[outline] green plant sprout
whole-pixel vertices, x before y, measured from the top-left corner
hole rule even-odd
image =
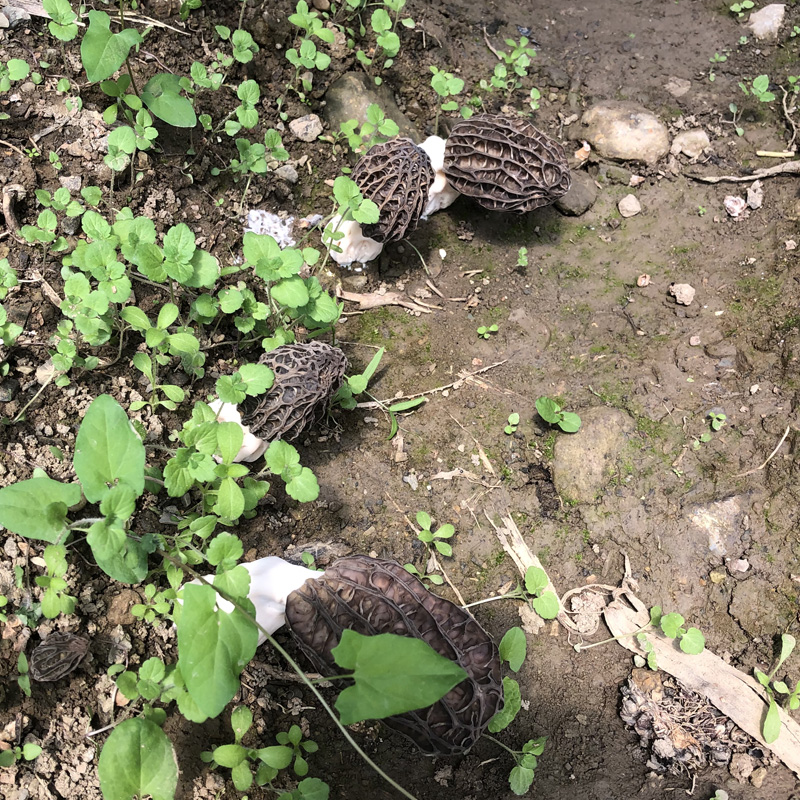
[[[30,73],[30,67],[27,62],[21,59],[13,58],[6,62],[0,61],[0,92],[9,92],[12,82],[16,82],[26,79]]]
[[[707,414],[710,419],[710,424],[713,431],[718,432],[726,423],[727,417],[725,413],[711,411]]]
[[[477,328],[477,335],[484,339],[489,339],[492,335],[497,333],[500,327],[496,324],[493,324],[489,326],[481,326]]]
[[[701,218],[702,217],[707,213],[707,208],[701,205],[698,205],[698,214]]]
[[[428,546],[428,550],[432,544],[439,554],[447,557],[451,557],[453,553],[452,546],[446,541],[441,541],[444,539],[450,539],[455,533],[455,527],[451,524],[443,524],[435,531],[431,530],[433,524],[431,516],[427,512],[419,511],[416,515],[416,520],[421,529],[417,534],[417,538]]]
[[[658,670],[654,647],[647,634],[648,629],[660,629],[663,635],[670,639],[678,639],[680,648],[686,654],[694,655],[703,652],[705,645],[705,638],[701,631],[694,627],[684,628],[684,617],[674,611],[663,616],[661,606],[655,606],[650,609],[650,618],[648,622],[635,631],[606,639],[602,641],[589,644],[583,644],[579,643],[573,646],[575,651],[579,652],[628,637],[635,636],[646,655],[646,663],[651,670]]]
[[[766,103],[774,101],[777,97],[773,92],[769,91],[770,80],[768,75],[762,74],[755,78],[749,85],[745,81],[739,82],[739,86],[742,92],[747,96],[752,96],[759,100],[759,102]]]
[[[782,634],[780,654],[774,668],[767,674],[756,668],[754,672],[755,677],[765,690],[768,697],[769,703],[762,725],[762,734],[764,741],[770,744],[779,738],[781,727],[781,721],[775,697],[776,693],[785,696],[787,704],[790,710],[800,709],[800,679],[792,691],[784,681],[774,681],[774,676],[793,651],[796,645],[796,638],[789,634]]]
[[[581,423],[580,417],[576,413],[563,411],[561,406],[553,399],[544,396],[538,398],[535,404],[537,411],[542,419],[546,422],[552,425],[557,425],[563,432],[572,433],[576,432],[580,429]]]
[[[434,135],[438,135],[440,110],[446,112],[459,110],[459,103],[451,98],[460,94],[464,88],[464,81],[453,74],[439,69],[433,65],[429,67],[433,74],[431,80],[431,86],[441,99],[441,103],[437,107],[433,130]],[[461,118],[468,119],[474,112],[467,104],[460,108]]]
[[[505,426],[504,431],[505,434],[510,435],[516,432],[520,419],[519,413],[513,413],[509,415],[507,420],[508,424]]]
[[[754,8],[755,5],[754,0],[741,0],[741,2],[733,3],[729,8],[730,12],[734,14],[739,18],[743,17],[746,12]]]
[[[18,674],[17,681],[18,686],[25,696],[30,697],[31,691],[28,660],[24,652],[20,652],[17,661],[17,670]],[[4,753],[0,753],[1,758]],[[34,759],[38,753],[33,756]]]
[[[514,589],[502,595],[483,599],[470,604],[466,607],[470,607],[499,600],[512,599],[524,600],[537,614],[544,619],[556,619],[561,609],[560,602],[555,592],[548,588],[550,584],[549,578],[545,570],[538,566],[529,566],[526,571],[523,586],[519,585]]]
[[[27,761],[33,761],[41,754],[42,750],[41,746],[31,743],[27,743],[20,746],[15,746],[7,750],[0,751],[0,767],[9,767],[22,760]]]

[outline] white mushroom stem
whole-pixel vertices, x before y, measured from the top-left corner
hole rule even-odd
[[[241,418],[237,405],[232,403],[225,403],[220,399],[216,399],[209,404],[210,408],[216,413],[219,422],[235,422],[241,427],[244,435],[242,445],[233,462],[252,462],[258,459],[267,449],[269,442],[264,440],[250,432],[249,426],[242,425]]]
[[[354,262],[365,263],[374,259],[382,252],[383,244],[363,235],[361,225],[354,220],[341,220],[341,215],[335,215],[327,227],[331,230],[335,230],[339,233],[344,233],[343,237],[335,240],[335,245],[342,250],[338,253],[329,245],[330,253],[333,260],[340,265],[348,265]]]
[[[250,573],[250,587],[247,598],[253,603],[258,624],[272,634],[286,623],[285,613],[288,594],[302,586],[308,578],[319,578],[323,573],[290,563],[276,556],[269,556],[247,563],[240,564]],[[218,597],[216,606],[227,614],[233,610],[233,604]],[[258,646],[263,644],[267,637],[259,630]],[[209,583],[213,582],[214,575],[209,575],[204,577]],[[196,579],[192,584],[201,584]]]
[[[449,207],[461,194],[450,185],[444,172],[444,162],[445,140],[437,136],[430,136],[420,146],[427,154],[435,171],[435,178],[428,192],[428,200],[421,219],[427,219],[429,215],[437,211]]]

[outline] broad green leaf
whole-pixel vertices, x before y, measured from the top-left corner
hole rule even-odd
[[[238,370],[244,382],[247,384],[246,393],[250,396],[256,396],[264,393],[267,389],[271,388],[274,382],[274,374],[272,370],[265,365],[256,363],[242,365]]]
[[[110,17],[106,12],[91,10],[88,15],[89,25],[81,44],[81,61],[85,68],[88,80],[93,83],[109,78],[121,67],[133,46],[139,45],[142,41],[140,34],[133,28],[125,28],[120,33],[112,34],[110,28]]]
[[[319,486],[316,476],[310,468],[303,467],[299,474],[286,483],[286,491],[289,496],[300,502],[311,502],[319,497]]]
[[[145,313],[136,306],[128,306],[120,310],[120,317],[134,329],[142,332],[146,331],[152,327],[149,319]]]
[[[764,719],[762,730],[762,734],[765,742],[770,744],[778,739],[781,728],[781,721],[780,716],[776,702],[771,697],[768,709]]]
[[[515,672],[519,670],[526,657],[527,649],[527,643],[524,631],[519,627],[513,627],[507,631],[500,642],[499,649],[501,659],[507,661],[511,670]]]
[[[796,638],[790,634],[781,634],[781,649],[775,672],[791,654],[796,646]]]
[[[513,793],[520,796],[527,794],[533,782],[535,774],[533,769],[518,765],[513,767],[509,776],[509,785]]]
[[[562,412],[561,418],[558,422],[559,427],[565,432],[570,433],[577,432],[581,426],[581,421],[579,416],[572,412]]]
[[[361,394],[366,390],[368,383],[367,378],[362,374],[348,377],[348,384],[353,394]]]
[[[135,510],[136,500],[136,496],[131,488],[125,484],[118,484],[110,489],[101,502],[100,507],[101,513],[109,517],[114,517],[120,520],[126,520],[130,518]]]
[[[166,303],[161,308],[158,315],[156,324],[158,328],[166,330],[169,326],[175,322],[179,315],[179,308],[173,303]]]
[[[258,758],[263,762],[269,766],[279,770],[287,767],[291,764],[294,753],[292,747],[282,746],[268,746],[270,747],[261,748],[256,751]]]
[[[231,768],[235,767],[247,758],[247,749],[239,744],[231,744],[217,747],[213,750],[213,758],[221,767]]]
[[[690,627],[680,640],[680,647],[683,652],[695,655],[701,653],[704,649],[705,641],[704,636],[700,630],[694,627]]]
[[[138,497],[144,491],[144,474],[145,452],[144,445],[119,404],[109,395],[100,395],[91,404],[85,415],[76,439],[74,467],[88,501],[95,503],[100,502],[108,491],[109,486],[123,483],[130,487]]]
[[[660,623],[661,631],[669,638],[674,638],[678,635],[679,631],[685,620],[681,615],[675,612],[673,612],[662,616]]]
[[[171,742],[163,731],[153,723],[141,718],[131,718],[116,726],[103,746],[98,763],[98,775],[104,800],[130,800],[134,797],[150,797],[154,800],[173,800],[177,786],[178,770],[177,760]]]
[[[232,769],[231,778],[235,788],[241,792],[248,791],[252,785],[253,779],[253,775],[249,763],[245,760],[238,764]]]
[[[209,544],[206,554],[209,562],[215,567],[221,565],[225,567],[233,567],[243,554],[243,546],[239,538],[227,532],[222,532],[215,537]]]
[[[531,600],[531,604],[534,610],[544,619],[555,619],[558,615],[560,608],[558,597],[551,591],[545,591],[538,597]]]
[[[109,148],[115,147],[124,153],[131,155],[136,151],[136,135],[133,129],[126,125],[121,125],[110,132],[108,139]]]
[[[181,262],[187,263],[192,256],[196,248],[195,240],[195,236],[191,229],[184,223],[180,223],[170,228],[165,235],[163,241],[163,249],[165,258]]]
[[[378,719],[430,706],[467,677],[466,672],[456,663],[438,654],[432,647],[422,640],[390,634],[363,636],[351,630],[344,630],[339,644],[332,651],[336,664],[347,670],[352,670],[355,683],[341,692],[335,704],[343,724],[348,725],[367,719]]]
[[[63,538],[68,508],[78,503],[82,497],[79,484],[64,484],[45,476],[33,478],[15,483],[0,489],[0,524],[12,532],[27,538],[41,540],[54,543]]]
[[[284,306],[291,308],[300,308],[306,305],[309,301],[309,296],[307,288],[303,280],[297,276],[279,281],[272,288],[272,296],[275,301]]]
[[[251,710],[245,706],[239,706],[231,713],[231,724],[237,743],[244,736],[253,724],[253,718]]]
[[[555,401],[547,397],[541,397],[536,400],[535,404],[537,411],[543,420],[549,423],[554,423],[558,421],[561,408]]]
[[[245,504],[243,494],[241,489],[232,477],[226,477],[221,481],[217,496],[217,501],[213,508],[214,512],[221,517],[231,520],[238,519],[244,511]]]
[[[527,569],[525,576],[525,588],[528,593],[532,595],[537,595],[546,588],[549,582],[548,577],[545,571],[538,567],[532,566]]]
[[[242,446],[244,433],[241,425],[235,422],[222,422],[217,429],[217,439],[219,451],[224,464],[228,464],[232,463]]]
[[[501,731],[508,727],[516,717],[521,708],[521,695],[519,685],[516,680],[508,677],[504,677],[503,682],[504,704],[503,708],[493,716],[488,725],[488,730],[493,733]]]
[[[152,77],[143,88],[141,97],[143,102],[154,115],[168,124],[182,128],[191,128],[196,125],[197,119],[192,103],[189,99],[181,95],[180,80],[178,76],[168,73],[159,73]]]
[[[211,587],[188,584],[183,590],[183,606],[178,627],[179,666],[187,689],[200,711],[210,717],[218,716],[240,687],[238,677],[244,667],[254,656],[258,640],[258,631],[255,625],[237,609],[227,612],[216,609],[216,594]]]
[[[213,286],[220,274],[220,270],[219,263],[215,257],[200,248],[196,248],[189,262],[193,270],[192,275],[183,281],[184,285],[191,288],[209,288]]]
[[[270,445],[265,454],[266,463],[271,472],[277,475],[281,475],[286,468],[299,464],[299,455],[296,449],[291,445],[281,440],[275,440]]]
[[[147,574],[147,555],[155,549],[155,544],[151,536],[144,537],[142,541],[137,541],[128,537],[122,527],[115,525],[105,519],[91,525],[87,537],[87,542],[91,548],[98,565],[107,575],[120,582],[132,584],[141,582]]]

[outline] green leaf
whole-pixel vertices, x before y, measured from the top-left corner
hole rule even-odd
[[[121,67],[133,46],[140,44],[144,40],[135,29],[127,28],[116,34],[111,34],[109,14],[93,10],[88,13],[89,25],[81,44],[81,60],[85,68],[88,80],[93,83],[107,79]]]
[[[192,288],[209,288],[213,286],[220,274],[220,269],[218,260],[212,255],[201,248],[197,248],[192,255],[189,263],[193,270],[192,275],[183,281],[183,285]]]
[[[527,569],[525,576],[525,588],[527,592],[532,595],[537,595],[545,589],[549,582],[547,574],[544,570],[538,567],[532,566]]]
[[[217,495],[217,501],[213,508],[214,512],[225,519],[234,520],[239,518],[244,511],[245,505],[244,496],[241,489],[232,477],[225,477],[221,483]]]
[[[247,752],[246,748],[238,744],[231,744],[217,747],[213,750],[213,758],[221,767],[231,768],[235,767],[247,758]]]
[[[367,719],[379,719],[432,705],[467,677],[467,673],[456,663],[438,654],[432,647],[422,640],[390,634],[363,636],[352,630],[343,630],[340,642],[332,651],[336,663],[344,669],[352,670],[355,683],[341,692],[335,704],[343,724],[348,725]]]
[[[147,555],[156,548],[151,536],[146,537],[140,542],[128,538],[123,528],[113,524],[107,518],[94,523],[90,528],[87,537],[87,542],[91,548],[98,565],[105,573],[114,579],[123,583],[139,583],[147,575]]]
[[[271,472],[276,475],[280,475],[289,467],[299,464],[299,455],[296,449],[291,445],[281,440],[275,440],[270,445],[265,454],[266,463]]]
[[[534,598],[531,602],[533,609],[544,619],[555,619],[558,615],[560,608],[558,597],[551,591],[545,591],[538,597]]]
[[[560,417],[561,407],[554,401],[547,397],[541,397],[536,400],[535,404],[537,411],[542,419],[551,424],[556,423]]]
[[[369,364],[362,374],[368,383],[371,378],[372,378],[378,367],[385,351],[385,347],[381,347],[372,358]]]
[[[155,800],[173,800],[177,785],[178,771],[177,760],[171,742],[158,725],[141,718],[132,718],[122,722],[114,728],[102,749],[98,765],[98,775],[104,800],[129,800],[133,797],[151,797]]]
[[[273,386],[274,380],[274,374],[272,370],[265,365],[256,363],[242,365],[238,371],[241,377],[246,384],[246,394],[250,396],[258,396]]]
[[[227,612],[215,608],[217,595],[211,587],[188,584],[183,590],[183,607],[178,628],[179,665],[187,690],[200,711],[210,717],[218,716],[239,689],[238,675],[254,655],[258,641],[258,631],[255,625],[238,610]]]
[[[251,727],[253,723],[253,718],[251,710],[245,706],[239,706],[231,713],[231,724],[237,743],[239,742]]]
[[[168,124],[181,128],[191,128],[196,125],[197,119],[192,103],[189,99],[181,95],[180,78],[176,75],[168,73],[160,73],[153,76],[143,88],[141,96],[143,102],[154,115]]]
[[[101,502],[100,507],[101,513],[109,517],[113,517],[120,520],[126,520],[130,518],[135,510],[136,500],[136,496],[131,488],[124,484],[118,484],[110,489]]]
[[[518,765],[513,767],[509,776],[509,784],[513,793],[519,796],[525,795],[529,790],[533,782],[535,774],[533,769]]]
[[[235,788],[242,793],[249,790],[252,785],[253,777],[249,762],[243,761],[232,768],[231,778]]]
[[[101,395],[93,401],[85,415],[76,439],[74,467],[88,501],[95,503],[101,501],[108,491],[108,487],[121,483],[128,485],[138,497],[144,491],[144,474],[145,452],[144,445],[119,404],[110,395]]]
[[[565,432],[570,433],[576,432],[580,429],[581,423],[580,417],[576,414],[572,412],[562,412],[561,417],[558,422],[559,427]]]
[[[501,659],[507,661],[511,670],[515,672],[519,670],[526,657],[527,649],[527,643],[524,631],[519,627],[513,627],[507,631],[500,642],[499,649]]]
[[[78,484],[63,484],[45,476],[21,481],[0,489],[0,524],[9,530],[27,538],[56,543],[64,534],[68,508],[78,503],[81,498],[81,491]]]
[[[233,567],[243,554],[243,546],[239,538],[227,532],[222,532],[215,537],[209,544],[206,554],[209,562],[215,567],[221,565],[227,568]]]
[[[493,716],[489,723],[488,728],[490,732],[495,733],[503,730],[508,727],[516,717],[521,708],[521,695],[519,685],[516,680],[508,677],[504,677],[503,682],[504,704],[503,708]]]
[[[217,429],[217,439],[219,451],[224,463],[228,464],[232,463],[242,446],[244,434],[242,426],[235,422],[222,422]]]
[[[777,704],[771,697],[770,699],[769,706],[763,722],[762,730],[762,734],[765,742],[770,744],[777,740],[782,726]]]
[[[166,330],[169,326],[175,322],[179,315],[179,308],[173,303],[165,303],[160,310],[157,319],[156,326],[161,329]]]
[[[661,617],[660,625],[662,632],[669,638],[674,638],[678,635],[680,627],[682,626],[685,620],[681,615],[675,612],[672,612]]]
[[[781,634],[781,648],[780,655],[773,674],[777,671],[777,670],[792,653],[796,645],[796,641],[795,637],[789,634]]]
[[[150,321],[145,313],[136,306],[128,306],[120,310],[120,317],[133,328],[141,332],[145,332],[152,327]]]
[[[680,647],[682,651],[688,654],[699,654],[704,650],[705,642],[704,636],[700,630],[694,627],[690,627],[680,640]]]
[[[293,277],[287,279],[281,280],[272,287],[272,296],[275,301],[284,306],[291,308],[300,308],[306,305],[310,300],[307,288],[304,281],[298,277]]]
[[[299,502],[311,502],[319,497],[319,487],[317,479],[312,470],[304,466],[298,475],[286,482],[286,490],[288,495]]]
[[[195,236],[191,229],[184,223],[179,223],[168,230],[164,237],[163,244],[163,250],[165,258],[171,260],[188,264],[189,260],[192,256],[196,248],[195,240]]]
[[[23,758],[27,761],[33,760],[41,754],[42,750],[41,746],[31,743],[24,743],[22,749]]]
[[[270,746],[256,750],[258,759],[272,768],[279,770],[287,767],[291,764],[294,754],[292,747],[281,746]]]

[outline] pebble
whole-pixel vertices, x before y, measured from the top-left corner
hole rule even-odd
[[[683,96],[689,92],[691,88],[691,81],[689,80],[677,77],[671,77],[664,86],[665,90],[675,97],[678,98]]]
[[[671,148],[671,154],[676,155],[682,153],[690,158],[697,158],[702,155],[706,148],[710,147],[710,140],[706,132],[700,128],[679,132],[673,140]]]
[[[75,193],[79,192],[82,186],[82,177],[78,175],[73,176],[59,176],[59,182],[61,186],[68,189],[71,193]]]
[[[700,345],[701,343],[701,337],[696,335],[690,337],[689,342],[690,346],[695,347]]]
[[[770,4],[755,12],[751,13],[746,27],[750,28],[756,39],[774,39],[778,37],[779,30],[783,22],[786,6],[783,4]]]
[[[315,114],[309,114],[291,121],[289,124],[289,129],[295,137],[305,142],[314,142],[323,131],[323,127],[319,116]]]
[[[312,4],[315,9],[321,11],[327,11],[330,7],[330,0],[312,0]]]
[[[284,164],[274,170],[274,175],[279,178],[293,184],[297,183],[299,176],[297,170],[292,165]]]
[[[669,288],[669,294],[674,297],[677,303],[683,305],[687,306],[691,304],[695,296],[696,291],[690,284],[678,284],[672,283]]]
[[[573,171],[571,185],[567,193],[558,199],[555,204],[557,209],[563,214],[569,216],[580,216],[593,206],[598,196],[598,189],[592,177],[583,171]]]
[[[628,194],[619,201],[618,206],[619,211],[623,218],[633,217],[641,212],[641,206],[636,196],[632,194]]]
[[[652,164],[668,153],[670,148],[669,134],[666,127],[655,114],[637,104],[625,101],[606,101],[594,105],[583,114],[582,123],[585,128],[580,138],[588,140],[601,156],[619,160],[637,160]]]

